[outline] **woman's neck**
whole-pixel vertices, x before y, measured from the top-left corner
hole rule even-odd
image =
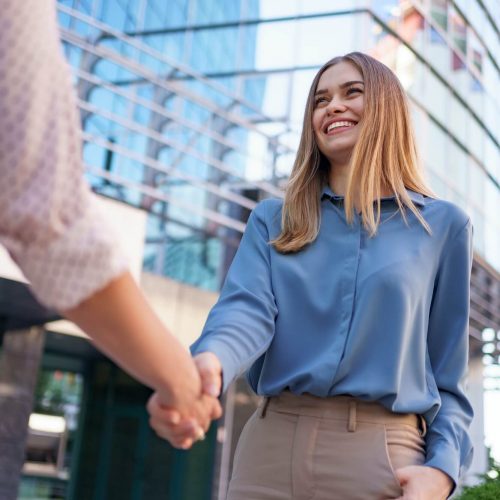
[[[332,190],[336,194],[340,196],[345,196],[347,185],[349,173],[349,164],[342,165],[336,164],[335,166],[331,165],[329,175],[329,185]]]
[[[330,169],[329,180],[329,185],[333,192],[337,195],[341,196],[345,196],[347,189],[348,180],[349,172],[349,164],[341,166],[339,165],[332,166]],[[381,190],[381,197],[388,197],[394,194],[392,190],[382,185]]]

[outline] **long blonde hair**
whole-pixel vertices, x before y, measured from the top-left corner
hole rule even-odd
[[[281,253],[297,252],[317,238],[320,225],[320,206],[322,189],[328,183],[330,164],[318,148],[312,125],[315,94],[320,77],[330,67],[341,62],[350,62],[362,73],[365,88],[364,109],[359,138],[353,150],[350,160],[349,176],[344,200],[347,222],[353,223],[355,196],[359,200],[364,227],[369,231],[370,237],[376,234],[380,220],[381,205],[380,198],[383,186],[395,193],[396,202],[406,224],[405,206],[412,211],[430,235],[430,227],[408,195],[406,188],[434,198],[435,194],[427,187],[421,173],[406,95],[398,79],[388,67],[368,55],[357,52],[331,59],[319,70],[312,83],[306,103],[302,132],[298,150],[286,191],[282,212],[282,233],[270,243]],[[377,200],[377,214],[374,210],[373,200]]]

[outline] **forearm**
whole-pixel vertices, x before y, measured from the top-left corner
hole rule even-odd
[[[184,409],[200,396],[201,386],[199,376],[190,356],[177,339],[165,328],[146,301],[131,275],[127,272],[74,308],[62,312],[66,317],[74,322],[88,334],[99,348],[129,373],[145,384],[159,392],[162,404],[179,409],[182,414]]]
[[[268,348],[273,338],[278,310],[273,290],[271,276],[271,263],[269,237],[266,220],[266,202],[257,206],[250,216],[247,226],[238,250],[229,270],[217,304],[211,310],[201,336],[191,347],[191,353],[211,352],[216,355],[222,367],[223,375],[223,391],[225,391],[232,380],[252,365]]]

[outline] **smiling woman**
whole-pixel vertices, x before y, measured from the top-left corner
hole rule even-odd
[[[306,104],[301,140],[287,190],[282,215],[283,229],[278,239],[273,242],[278,250],[285,252],[297,251],[316,239],[319,227],[319,203],[323,187],[328,184],[336,194],[344,197],[345,210],[348,222],[352,223],[354,210],[363,216],[363,223],[371,236],[375,235],[380,219],[380,207],[378,199],[393,195],[404,219],[406,214],[402,209],[405,205],[416,217],[427,231],[431,229],[407,193],[407,188],[431,197],[435,197],[422,178],[406,95],[399,81],[389,68],[371,57],[361,53],[351,53],[329,60],[317,73],[311,85]],[[377,201],[377,214],[372,206]],[[350,126],[338,126],[347,121]]]
[[[449,495],[472,458],[472,451],[468,428],[473,413],[462,386],[467,367],[468,316],[472,226],[463,209],[435,197],[421,178],[405,94],[395,75],[381,63],[362,53],[354,53],[326,62],[313,80],[306,106],[301,140],[284,200],[265,200],[254,209],[216,305],[211,311],[200,339],[191,347],[194,354],[222,384],[224,389],[245,369],[252,389],[264,398],[257,412],[248,420],[237,446],[227,500],[333,499],[364,500],[406,498],[441,500]]]
[[[313,118],[312,123],[318,147],[322,153],[331,163],[335,163],[337,168],[348,167],[350,155],[359,137],[359,129],[357,125],[362,118],[364,107],[364,83],[358,69],[350,63],[342,62],[330,67],[321,75],[315,95]],[[342,134],[349,131],[349,134]]]

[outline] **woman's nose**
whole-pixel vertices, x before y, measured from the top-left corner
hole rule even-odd
[[[338,113],[342,112],[346,110],[346,106],[345,105],[341,100],[337,99],[332,99],[328,104],[327,109],[327,113],[329,114]]]

